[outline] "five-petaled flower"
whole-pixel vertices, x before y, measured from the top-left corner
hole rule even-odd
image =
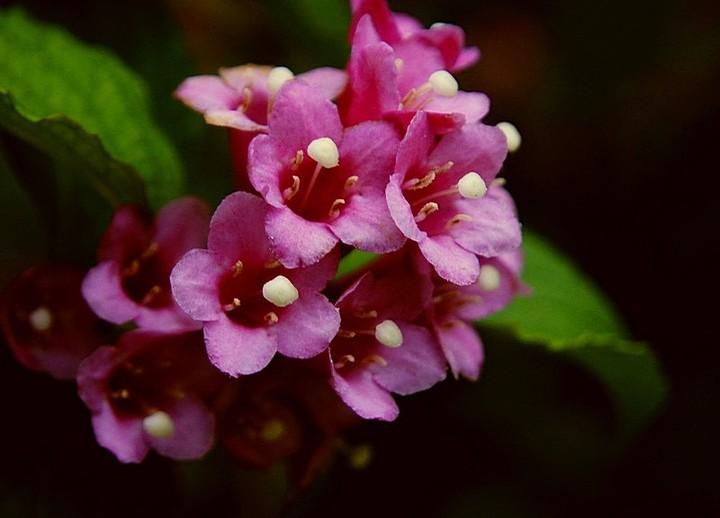
[[[384,190],[392,171],[400,135],[391,123],[380,121],[363,123],[344,130],[335,105],[316,93],[312,87],[300,80],[294,80],[284,86],[278,94],[269,124],[269,134],[257,136],[250,146],[249,169],[251,183],[271,206],[266,223],[266,230],[281,263],[292,268],[314,264],[332,250],[339,241],[366,251],[385,253],[398,249],[405,240],[391,219],[384,196]]]
[[[202,323],[208,355],[213,364],[230,375],[252,374],[266,367],[276,352],[295,358],[309,358],[324,351],[338,330],[340,318],[337,310],[320,292],[334,275],[338,260],[337,253],[330,253],[321,261],[310,267],[290,270],[282,265],[272,251],[263,224],[269,209],[262,199],[248,193],[236,192],[223,200],[211,220],[207,249],[196,249],[189,252],[180,260],[171,275],[172,291],[179,305],[190,317]]]
[[[102,240],[98,253],[100,263],[89,271],[82,285],[82,292],[90,307],[102,318],[115,324],[122,324],[132,321],[140,328],[163,331],[198,329],[198,325],[186,316],[176,304],[170,291],[169,275],[177,261],[190,249],[205,246],[209,215],[206,203],[194,198],[182,198],[170,203],[160,210],[154,221],[138,208],[133,206],[122,207],[115,212],[111,223]]]

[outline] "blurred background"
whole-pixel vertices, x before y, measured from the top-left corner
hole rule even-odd
[[[525,225],[544,235],[570,256],[615,302],[635,338],[648,342],[657,354],[671,388],[665,405],[650,426],[622,448],[609,439],[614,421],[604,389],[577,366],[540,350],[515,351],[499,332],[485,335],[488,351],[484,375],[478,383],[446,382],[430,392],[402,400],[402,417],[393,425],[370,424],[356,431],[355,442],[372,444],[372,463],[360,471],[342,460],[308,492],[283,511],[292,516],[615,516],[710,516],[720,512],[720,434],[716,280],[720,232],[717,146],[720,99],[720,2],[698,0],[572,1],[393,1],[390,6],[429,23],[442,20],[464,26],[469,44],[481,47],[482,62],[459,77],[463,89],[487,92],[493,103],[487,122],[513,121],[524,137],[521,151],[507,160],[505,174]],[[0,6],[19,5],[38,19],[62,25],[81,40],[109,48],[150,84],[155,119],[181,152],[193,191],[215,202],[231,188],[225,131],[210,127],[170,96],[184,77],[246,62],[287,65],[297,72],[321,65],[345,66],[348,8],[342,0],[184,0],[115,2],[31,0],[19,2],[0,1]],[[154,457],[142,466],[121,466],[93,440],[85,408],[75,397],[75,388],[23,370],[4,347],[0,352],[0,406],[3,410],[0,516],[248,516],[274,515],[282,508],[277,474],[244,472],[220,459],[176,469],[172,463]]]

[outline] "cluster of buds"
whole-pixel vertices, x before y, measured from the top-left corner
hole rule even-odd
[[[209,124],[228,127],[238,190],[225,198],[211,217],[205,203],[190,197],[172,201],[153,216],[134,206],[117,209],[99,248],[99,263],[84,275],[47,266],[25,274],[10,288],[3,314],[3,331],[20,362],[64,379],[76,377],[81,397],[91,411],[97,440],[124,462],[140,462],[150,449],[174,459],[198,459],[218,440],[237,458],[259,467],[286,460],[304,481],[332,450],[338,433],[360,418],[393,421],[400,412],[393,395],[407,395],[430,388],[451,372],[455,377],[478,378],[483,360],[482,344],[471,323],[503,308],[521,288],[521,232],[513,201],[497,177],[507,153],[520,145],[516,130],[506,122],[493,127],[482,122],[490,106],[485,94],[460,91],[453,75],[478,60],[478,49],[465,47],[463,31],[457,26],[437,23],[427,29],[411,17],[391,12],[384,0],[352,0],[351,54],[345,71],[325,68],[295,75],[289,69],[248,65],[221,70],[220,75],[190,77],[176,90],[177,98],[202,113]],[[354,249],[376,254],[375,259],[350,274],[337,275],[339,261]],[[112,336],[119,336],[114,346],[101,345]]]

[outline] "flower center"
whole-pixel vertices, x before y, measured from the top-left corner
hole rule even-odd
[[[121,272],[121,281],[125,292],[132,300],[141,305],[154,308],[163,307],[171,304],[172,300],[170,292],[169,273],[158,252],[159,248],[157,243],[151,243],[146,249],[126,262]]]

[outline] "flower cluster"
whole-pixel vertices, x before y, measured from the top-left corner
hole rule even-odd
[[[476,380],[483,361],[482,345],[471,323],[503,308],[521,288],[521,232],[513,201],[497,177],[507,153],[520,143],[511,125],[490,126],[481,122],[490,107],[485,94],[460,91],[453,74],[475,63],[478,49],[465,47],[463,30],[444,23],[425,28],[411,17],[391,12],[384,0],[352,0],[351,55],[345,71],[325,67],[295,76],[288,68],[248,65],[221,70],[220,75],[190,77],[177,89],[176,97],[202,113],[209,124],[228,127],[238,190],[225,198],[211,217],[204,203],[191,197],[172,201],[153,216],[136,207],[118,208],[99,247],[98,262],[85,276],[60,271],[48,288],[45,269],[31,272],[16,281],[3,311],[3,329],[20,362],[63,378],[77,376],[81,397],[91,411],[97,440],[124,462],[140,462],[150,449],[174,459],[197,458],[209,450],[216,437],[237,458],[261,467],[284,459],[291,463],[302,481],[311,475],[332,448],[334,436],[354,421],[354,417],[392,421],[399,411],[393,395],[409,395],[433,386],[451,373]],[[338,263],[354,249],[377,255],[360,269],[338,277]],[[125,331],[113,346],[99,346],[120,330]]]

